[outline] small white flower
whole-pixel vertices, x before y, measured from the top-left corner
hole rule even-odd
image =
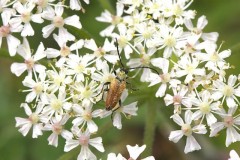
[[[75,113],[75,117],[73,121],[72,122],[74,126],[81,126],[82,129],[87,123],[87,129],[88,129],[90,133],[95,133],[96,131],[97,133],[98,127],[93,120],[93,118],[97,117],[97,116],[93,110],[92,112],[92,108],[93,104],[91,102],[91,104],[87,106],[85,105],[86,106],[81,106],[77,104],[74,104],[72,108]]]
[[[24,5],[23,6],[20,2],[16,2],[13,6],[13,8],[15,8],[20,15],[14,18],[12,18],[12,22],[13,21],[16,23],[24,23],[23,28],[21,34],[22,37],[31,36],[35,35],[34,34],[34,31],[30,23],[32,21],[36,23],[42,23],[44,22],[42,18],[41,19],[41,14],[32,14],[32,10],[34,9],[35,5],[32,3],[27,3]]]
[[[28,41],[25,37],[23,40],[23,44],[19,46],[17,51],[19,55],[23,57],[24,59],[24,63],[18,63],[16,62],[11,65],[11,72],[15,74],[16,76],[20,76],[24,71],[28,71],[28,75],[31,76],[32,76],[32,72],[36,72],[41,73],[45,72],[46,67],[42,65],[37,63],[37,62],[45,57],[46,57],[46,55],[44,51],[44,47],[42,41],[39,45],[35,54],[33,55]]]
[[[106,10],[102,13],[100,17],[96,17],[96,21],[97,20],[101,22],[111,23],[111,25],[107,27],[107,28],[100,32],[100,35],[103,36],[110,36],[112,33],[115,27],[121,23],[122,23],[122,19],[121,17],[123,13],[124,7],[125,6],[121,3],[119,3],[117,2],[116,6],[116,10],[117,14],[116,15],[112,15],[110,12]]]
[[[20,44],[20,40],[13,36],[12,33],[17,32],[21,32],[21,31],[23,27],[21,24],[21,22],[15,22],[10,20],[10,18],[12,14],[12,12],[10,12],[6,11],[6,12],[1,13],[2,21],[3,22],[3,26],[0,27],[0,48],[2,44],[2,39],[5,37],[7,41],[8,49],[10,56],[15,56],[17,48]]]
[[[36,98],[36,102],[38,101],[39,97],[41,98],[46,90],[48,85],[45,79],[46,78],[46,74],[44,72],[43,74],[39,74],[38,78],[37,76],[35,81],[34,79],[33,81],[33,78],[29,76],[26,76],[22,83],[23,83],[23,85],[30,88],[30,89],[23,90],[23,92],[31,92],[27,94],[26,98],[26,102],[30,103],[31,102]]]
[[[24,135],[22,136],[26,136],[31,128],[33,128],[32,137],[32,138],[36,138],[42,134],[43,125],[41,121],[41,115],[40,115],[43,108],[43,105],[41,104],[37,105],[36,108],[35,112],[32,112],[32,111],[28,105],[29,104],[24,103],[20,106],[24,108],[25,112],[29,117],[27,118],[23,118],[17,117],[15,118],[16,122],[16,127],[18,127],[20,128],[19,131],[20,132]]]
[[[233,108],[233,107],[237,106],[236,102],[235,102],[236,100],[238,104],[240,104],[238,100],[237,99],[237,97],[240,97],[240,92],[239,83],[235,84],[237,81],[237,76],[233,75],[230,75],[228,79],[227,85],[226,83],[220,80],[213,81],[213,91],[212,98],[215,100],[220,100],[218,99],[222,98],[222,105],[225,100],[226,100],[227,105],[229,108]]]
[[[69,119],[69,115],[65,114],[66,115],[62,115],[54,117],[51,119],[50,119],[49,123],[46,124],[43,129],[46,130],[52,131],[52,133],[48,138],[49,145],[52,145],[56,147],[58,146],[58,137],[60,134],[63,138],[68,139],[72,139],[73,136],[71,132],[64,129],[64,125],[67,121]]]
[[[179,67],[176,72],[176,77],[181,77],[186,76],[185,80],[184,81],[185,83],[189,83],[194,77],[192,76],[197,75],[201,76],[205,75],[205,69],[203,68],[198,68],[199,62],[197,59],[185,54],[186,55],[181,56],[181,58],[178,62],[177,67]]]
[[[106,52],[116,51],[116,48],[113,42],[109,42],[108,39],[105,39],[103,47],[98,47],[93,39],[89,39],[91,40],[86,40],[85,43],[84,47],[89,49],[93,51],[93,53],[96,58],[96,68],[101,69],[102,69],[103,65],[102,64],[104,59],[113,64],[115,64],[119,59],[117,54],[110,53],[110,54]]]
[[[62,16],[64,10],[63,6],[59,5],[55,5],[55,10],[50,7],[42,13],[42,17],[45,19],[49,20],[53,23],[52,24],[45,26],[42,30],[44,39],[45,38],[47,38],[52,33],[55,28],[58,28],[58,36],[59,36],[63,39],[71,41],[75,40],[75,37],[67,31],[64,27],[65,24],[73,26],[81,30],[82,26],[77,15],[74,15],[64,19]]]
[[[172,87],[175,87],[182,82],[178,81],[180,80],[173,79],[174,75],[173,73],[169,73],[169,61],[167,59],[163,58],[155,58],[151,60],[152,64],[157,67],[161,69],[163,73],[159,75],[159,74],[154,73],[150,73],[149,77],[149,81],[150,81],[149,87],[155,85],[159,83],[161,83],[158,90],[157,91],[155,95],[157,97],[162,97],[164,96],[167,89],[168,82]]]
[[[172,117],[175,123],[177,123],[180,127],[181,125],[181,130],[173,131],[171,132],[169,136],[169,140],[175,142],[173,143],[177,143],[183,136],[186,136],[187,137],[186,144],[184,151],[186,153],[188,153],[196,150],[200,150],[201,148],[201,147],[193,136],[192,134],[194,133],[201,134],[206,134],[207,131],[205,125],[199,124],[201,125],[193,126],[192,125],[192,112],[189,110],[188,109],[185,113],[185,123],[182,119],[178,114],[174,114]]]
[[[213,100],[211,98],[211,93],[209,91],[205,90],[199,96],[197,92],[198,98],[196,98],[192,99],[192,104],[195,106],[197,106],[197,111],[194,112],[193,115],[192,114],[194,120],[201,119],[201,123],[205,117],[207,121],[207,123],[209,126],[216,122],[217,122],[217,120],[213,113],[215,112],[215,113],[219,110],[220,102],[213,102]],[[191,109],[195,109],[194,107]]]
[[[240,134],[236,131],[239,130],[237,125],[240,125],[240,119],[239,115],[235,116],[235,117],[233,116],[237,109],[237,107],[232,107],[231,109],[230,107],[227,114],[224,110],[221,110],[221,113],[218,114],[223,118],[223,122],[217,122],[211,125],[210,127],[211,131],[210,133],[210,137],[216,136],[217,133],[222,130],[226,128],[226,139],[225,144],[227,148],[231,143],[233,143],[239,141],[240,141]]]
[[[64,149],[65,152],[67,152],[80,145],[81,147],[80,153],[79,154],[77,160],[97,160],[97,157],[93,154],[89,148],[89,146],[92,146],[98,150],[98,151],[103,152],[104,152],[104,148],[102,142],[102,138],[100,137],[90,139],[90,135],[91,135],[89,131],[87,130],[84,132],[76,128],[74,128],[73,132],[75,132],[77,137],[76,138],[78,139],[67,139],[66,142]]]

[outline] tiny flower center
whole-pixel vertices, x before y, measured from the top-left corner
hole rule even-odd
[[[57,28],[63,27],[64,23],[64,19],[63,18],[59,16],[55,16],[53,20],[53,25],[54,23],[55,27],[59,27]]]
[[[233,87],[229,86],[230,85],[225,85],[223,89],[223,94],[228,97],[232,96],[233,95],[233,91],[234,91]]]
[[[39,120],[39,118],[37,114],[33,113],[29,116],[29,120],[33,123],[31,124],[36,124]]]
[[[59,134],[57,135],[61,134],[63,128],[62,125],[58,124],[60,123],[56,123],[54,124],[52,129],[54,133]]]
[[[86,98],[90,98],[92,94],[92,92],[90,88],[88,87],[86,87],[84,91],[82,93],[83,97]]]
[[[38,0],[37,3],[37,5],[43,8],[45,8],[47,6],[48,2],[48,0]]]
[[[54,100],[53,100],[50,105],[51,105],[52,109],[56,111],[60,110],[62,107],[62,101],[58,99]]]
[[[145,30],[143,33],[143,35],[144,39],[148,39],[152,37],[153,31],[154,30]]]
[[[162,83],[168,83],[170,81],[171,77],[169,73],[164,73],[166,74],[161,74],[160,77],[162,81]]]
[[[1,26],[0,29],[0,36],[3,37],[7,37],[9,35],[10,31],[10,27],[8,26]]]
[[[43,89],[43,87],[41,83],[37,83],[34,87],[35,88],[33,88],[36,93],[38,94],[42,93]]]
[[[84,135],[82,135],[79,137],[79,141],[80,145],[85,146],[87,146],[89,142],[89,137]]]
[[[22,22],[27,23],[31,20],[31,13],[29,12],[25,12],[21,14],[21,16]]]
[[[175,46],[176,44],[176,40],[173,36],[169,35],[167,38],[166,37],[164,41],[166,46],[171,47]]]
[[[193,27],[192,32],[198,35],[202,33],[202,30],[201,30],[197,28],[194,28]]]
[[[140,56],[140,60],[143,65],[145,66],[149,65],[150,61],[150,57],[146,54],[141,54]]]
[[[128,41],[127,38],[122,36],[122,38],[121,36],[118,40],[118,43],[121,48],[124,48],[126,45]]]
[[[220,60],[220,58],[218,54],[218,53],[215,52],[215,53],[210,56],[210,60],[214,62],[216,62]]]
[[[185,136],[190,136],[192,133],[192,129],[190,125],[191,124],[183,124],[181,128],[181,129],[183,132]]]
[[[225,126],[228,127],[232,126],[234,124],[234,120],[232,116],[226,116],[224,119]]]
[[[31,57],[30,59],[26,60],[25,59],[25,64],[26,64],[28,69],[31,70],[33,67],[35,62],[34,61]]]
[[[99,47],[98,50],[97,50],[94,52],[95,56],[100,57],[104,56],[105,54],[105,52],[103,48]]]
[[[211,109],[209,103],[205,102],[202,102],[200,105],[200,111],[205,114],[206,114],[210,113]]]
[[[120,18],[122,17],[112,15],[112,25],[116,25],[120,23],[122,19]]]
[[[53,81],[55,85],[60,86],[63,81],[64,81],[62,77],[58,76],[54,77],[54,80]]]
[[[92,114],[86,111],[83,113],[83,118],[87,121],[91,120],[92,118]]]
[[[173,6],[172,11],[175,16],[181,16],[183,13],[183,11],[181,7],[177,4]]]
[[[187,64],[186,71],[190,74],[192,74],[194,72],[195,68],[194,66],[189,64],[188,66]]]
[[[174,105],[180,105],[182,100],[182,97],[179,95],[174,95],[173,97],[173,101]]]
[[[75,70],[77,73],[81,73],[85,70],[85,66],[83,64],[79,64],[75,67]]]
[[[60,51],[60,55],[63,57],[67,57],[71,52],[69,47],[67,46],[63,46],[65,47],[62,47]]]
[[[187,42],[185,49],[186,54],[187,53],[192,53],[196,51],[194,49],[193,46],[188,43]]]

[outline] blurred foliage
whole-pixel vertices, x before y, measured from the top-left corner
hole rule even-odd
[[[140,89],[129,96],[128,102],[139,101],[138,105],[139,107],[138,116],[134,117],[130,120],[126,119],[123,120],[123,129],[119,131],[111,125],[111,118],[104,120],[102,126],[104,126],[98,135],[103,136],[103,142],[105,149],[108,153],[113,152],[127,154],[125,144],[135,145],[143,143],[143,139],[145,124],[153,123],[156,121],[157,128],[155,131],[153,152],[156,159],[161,160],[212,160],[216,160],[227,159],[229,150],[240,145],[239,143],[233,144],[226,151],[225,146],[225,139],[224,135],[215,138],[201,137],[196,137],[202,146],[203,150],[186,155],[182,154],[185,143],[183,139],[177,144],[168,141],[168,136],[171,129],[177,129],[169,119],[172,111],[170,108],[164,107],[162,100],[154,98],[154,88],[146,88],[147,84],[141,84],[134,81],[134,86]],[[24,111],[19,106],[24,100],[25,94],[17,91],[24,88],[21,83],[23,77],[16,77],[10,73],[10,65],[14,60],[0,56],[0,144],[0,152],[1,160],[54,160],[59,158],[63,153],[64,141],[61,140],[58,148],[53,147],[48,145],[47,138],[50,133],[46,133],[37,139],[31,139],[31,133],[24,137],[19,133],[15,127],[15,117],[26,117]],[[197,10],[197,16],[206,15],[209,23],[204,32],[210,32],[214,31],[219,32],[220,36],[218,42],[219,46],[224,40],[224,43],[221,49],[233,48],[232,56],[228,59],[231,64],[235,66],[235,69],[231,69],[231,73],[240,73],[240,67],[239,63],[240,55],[240,21],[239,17],[240,13],[240,0],[195,0],[190,8]],[[98,34],[106,25],[95,20],[95,17],[100,15],[104,8],[114,11],[114,0],[90,0],[91,2],[89,6],[84,5],[86,12],[80,14],[82,25],[85,30],[82,34],[87,34],[94,38],[99,44],[103,44],[103,38]],[[53,45],[51,38],[45,39],[41,38],[41,29],[37,31],[38,36],[31,37],[32,40],[38,38],[47,42],[48,46]],[[155,105],[157,110],[155,120],[151,121],[150,117]],[[106,159],[106,155],[99,154],[99,158]],[[66,155],[60,159],[67,159]],[[39,45],[30,43],[34,46]],[[91,150],[96,153],[95,150]]]

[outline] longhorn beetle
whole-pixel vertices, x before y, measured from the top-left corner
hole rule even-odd
[[[121,96],[123,92],[126,88],[126,85],[130,83],[126,81],[128,77],[127,75],[129,71],[130,70],[144,68],[148,68],[152,70],[158,74],[159,75],[158,71],[153,68],[145,66],[129,68],[126,68],[123,64],[120,55],[118,46],[118,42],[117,44],[117,51],[121,67],[119,72],[117,74],[115,70],[114,73],[117,76],[114,78],[109,82],[104,83],[104,84],[103,88],[105,85],[108,85],[108,88],[104,90],[105,91],[107,91],[106,101],[105,102],[105,106],[107,111],[112,110],[112,112],[116,111],[117,109],[121,107]],[[118,104],[116,103],[119,103],[119,107],[117,108],[114,107]],[[102,92],[103,90],[102,88]],[[116,41],[117,43],[117,40]]]

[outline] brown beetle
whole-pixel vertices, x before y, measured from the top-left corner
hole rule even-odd
[[[122,63],[118,47],[118,43],[117,46],[117,51],[119,58],[119,59],[121,66],[120,70],[117,74],[115,70],[114,73],[117,76],[110,81],[111,82],[106,82],[103,87],[108,84],[108,88],[104,90],[105,91],[107,91],[106,99],[105,104],[106,110],[112,110],[112,112],[116,111],[117,109],[121,107],[121,96],[123,92],[126,88],[127,84],[131,84],[128,82],[127,81],[128,77],[127,75],[129,71],[129,70],[143,68],[148,68],[154,71],[158,74],[160,74],[155,69],[150,67],[144,66],[139,67],[129,68],[124,67],[123,63]],[[119,103],[119,107],[115,108],[117,104],[118,103]],[[137,90],[132,88],[131,88],[131,90]],[[103,92],[103,88],[102,90]]]

